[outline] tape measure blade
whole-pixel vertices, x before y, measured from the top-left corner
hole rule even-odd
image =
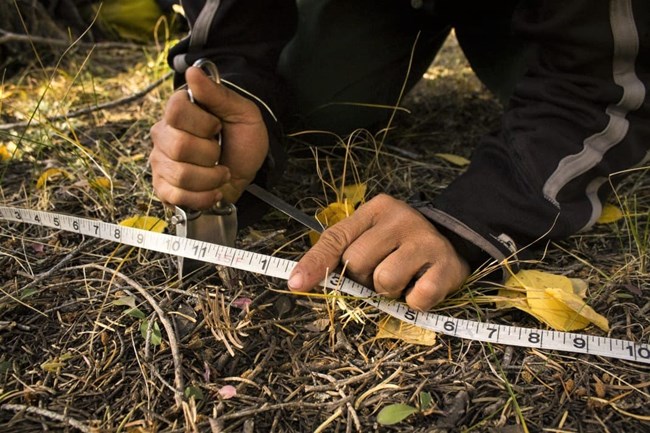
[[[425,313],[413,310],[404,304],[378,296],[375,292],[353,281],[333,273],[322,284],[328,287],[362,299],[369,304],[397,318],[440,333],[461,338],[525,347],[589,354],[650,364],[650,351],[648,344],[596,336],[481,322],[444,316],[429,312]],[[33,224],[76,233],[167,254],[177,255],[286,280],[296,262],[285,259],[185,238],[84,218],[63,214],[4,206],[0,206],[0,219],[13,222]]]

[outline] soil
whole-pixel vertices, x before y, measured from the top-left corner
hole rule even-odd
[[[352,298],[290,296],[283,281],[225,268],[212,269],[192,281],[178,282],[175,258],[60,231],[4,222],[0,224],[0,430],[7,432],[290,432],[637,432],[650,431],[650,365],[594,356],[487,344],[440,335],[430,347],[376,337],[380,312]],[[74,214],[116,222],[138,213],[167,219],[170,215],[153,196],[146,156],[149,150],[149,126],[159,116],[170,91],[169,81],[136,100],[51,123],[43,118],[132,94],[165,73],[152,52],[107,47],[86,59],[84,50],[71,54],[59,72],[24,69],[1,87],[0,114],[5,124],[29,121],[31,126],[0,129],[0,143],[16,154],[0,165],[1,204]],[[403,101],[410,114],[398,116],[382,143],[382,131],[359,131],[344,145],[305,154],[305,137],[291,139],[288,173],[275,191],[307,213],[336,198],[315,170],[317,161],[325,180],[340,182],[346,147],[349,181],[365,181],[370,196],[382,190],[404,199],[422,190],[433,196],[465,169],[439,156],[451,154],[468,158],[481,136],[498,128],[502,107],[477,80],[452,37],[421,83]],[[616,191],[631,217],[602,225],[550,247],[533,267],[587,281],[590,305],[610,321],[608,336],[647,343],[650,321],[648,254],[650,184],[646,172],[630,176]],[[240,232],[239,247],[296,260],[309,246],[307,231],[277,212],[270,212],[264,219]],[[441,313],[462,318],[537,328],[545,326],[518,310],[497,310],[493,303],[477,303],[474,299],[494,293],[494,284],[472,283],[438,308]],[[401,403],[416,406],[421,391],[431,394],[433,405],[392,426],[379,425],[376,414],[387,405]],[[34,119],[28,120],[48,78],[56,96],[58,79],[68,84],[78,71],[82,73],[64,95],[72,105],[58,105],[45,97]],[[120,70],[113,59],[129,55],[135,70]],[[38,188],[37,181],[49,167],[60,169]],[[161,70],[145,81],[140,74],[152,65]],[[583,332],[595,336],[606,336],[592,325]]]

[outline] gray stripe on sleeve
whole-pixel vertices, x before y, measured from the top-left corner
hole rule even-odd
[[[610,23],[614,39],[613,76],[615,83],[623,88],[623,95],[620,101],[607,107],[606,112],[609,117],[609,122],[603,130],[585,139],[582,151],[576,154],[567,156],[560,161],[557,168],[544,185],[543,192],[548,199],[557,205],[557,197],[560,190],[572,180],[580,176],[599,163],[607,151],[622,141],[628,132],[629,123],[625,116],[631,111],[638,109],[645,99],[646,89],[636,74],[634,67],[639,48],[639,40],[630,0],[610,0]],[[598,197],[593,188],[597,185],[592,182],[585,193],[589,196],[592,205],[601,208]]]

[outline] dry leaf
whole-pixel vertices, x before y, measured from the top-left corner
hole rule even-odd
[[[12,152],[10,152],[6,146],[2,144],[0,144],[0,161],[6,161],[12,158]]]
[[[120,222],[119,225],[136,228],[142,229],[155,232],[162,233],[167,226],[166,222],[156,217],[137,215],[126,219]]]
[[[462,167],[466,166],[470,164],[470,160],[464,157],[458,155],[446,153],[436,153],[435,156],[457,166]]]
[[[544,291],[555,299],[559,301],[584,318],[593,323],[605,332],[609,332],[609,325],[607,319],[593,310],[593,309],[584,302],[582,298],[575,294],[558,289],[548,288]]]
[[[329,327],[331,323],[329,319],[317,319],[311,323],[304,325],[305,329],[311,332],[321,332],[328,328]]]
[[[118,158],[118,162],[121,164],[138,162],[144,159],[145,155],[142,153],[139,153],[135,154],[126,156],[122,156]]]
[[[555,329],[567,331],[582,329],[592,322],[603,329],[608,327],[607,320],[585,304],[582,298],[583,287],[567,277],[534,270],[524,270],[513,276],[506,283],[506,287],[500,291],[501,298],[498,307],[509,306],[517,308],[534,316]]]
[[[247,297],[241,297],[234,299],[232,302],[232,306],[239,309],[244,310],[248,310],[249,307],[252,303],[252,299]]]
[[[235,387],[231,385],[226,385],[224,386],[218,390],[218,394],[224,399],[228,399],[232,398],[237,395],[237,392]]]
[[[316,214],[316,218],[325,228],[330,227],[351,215],[354,211],[356,205],[364,201],[367,188],[366,183],[360,183],[346,186],[342,188],[340,196],[343,201],[337,201],[330,204]],[[309,234],[311,245],[313,245],[320,239],[320,234],[312,230]]]
[[[413,344],[429,346],[433,346],[436,341],[436,332],[408,323],[391,316],[385,316],[378,324],[377,334],[375,338],[379,339],[383,338],[403,340],[408,343]]]
[[[112,183],[110,179],[106,177],[99,177],[89,181],[89,185],[94,189],[102,191],[109,190],[111,189],[111,185]]]
[[[40,189],[45,187],[48,181],[55,180],[64,177],[68,179],[72,178],[72,175],[63,169],[57,168],[48,168],[40,175],[38,179],[36,184],[36,188]]]
[[[533,270],[523,270],[509,278],[504,287],[499,292],[499,300],[496,308],[514,307],[526,312],[555,329],[565,331],[571,331],[585,328],[589,323],[593,323],[600,328],[606,331],[609,329],[607,319],[596,312],[583,301],[585,290],[584,285],[564,276]]]
[[[603,208],[600,216],[596,222],[598,224],[607,224],[615,222],[623,218],[623,213],[621,209],[611,204],[605,204]]]
[[[333,202],[316,214],[316,219],[325,227],[330,227],[335,224],[351,215],[354,211],[354,206],[347,202],[342,203],[340,202]],[[314,245],[320,237],[320,234],[314,231],[310,231],[309,236],[311,244]]]
[[[363,202],[366,194],[367,188],[367,184],[363,183],[345,186],[342,190],[342,196],[346,202],[354,207],[358,204]]]

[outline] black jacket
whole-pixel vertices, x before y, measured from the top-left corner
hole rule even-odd
[[[501,261],[536,243],[564,238],[590,227],[600,215],[603,202],[623,176],[620,172],[646,163],[650,154],[650,2],[646,0],[523,0],[514,18],[514,28],[531,47],[526,74],[518,83],[504,115],[500,133],[484,138],[475,150],[470,167],[431,202],[417,208],[442,230],[474,267],[491,258]],[[282,116],[283,87],[275,72],[279,54],[295,31],[297,15],[295,0],[208,0],[206,9],[214,8],[209,24],[196,22],[205,0],[183,2],[193,33],[171,50],[170,63],[180,73],[197,58],[206,57],[215,61],[225,79],[255,95],[267,120],[271,138],[270,163],[258,177],[260,182],[280,165],[283,158],[276,118]]]

